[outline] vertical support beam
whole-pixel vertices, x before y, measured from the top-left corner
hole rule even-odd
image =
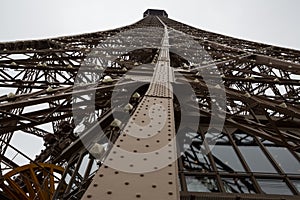
[[[176,159],[177,154],[175,134],[175,125],[173,103],[173,95],[172,84],[174,77],[172,68],[170,67],[168,30],[165,24],[165,31],[159,57],[155,67],[153,76],[148,90],[119,137],[111,151],[101,167],[96,174],[90,186],[84,195],[82,199],[118,199],[127,200],[138,199],[151,200],[155,199],[174,200],[179,199],[178,168]]]
[[[84,157],[84,155],[85,154],[81,153],[76,164],[76,166],[74,170],[68,185],[65,191],[66,195],[67,194],[71,191],[72,187],[73,184],[77,175],[82,162]]]

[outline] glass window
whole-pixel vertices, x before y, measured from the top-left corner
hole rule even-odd
[[[211,166],[209,160],[206,155],[206,151],[205,151],[202,139],[200,135],[196,133],[189,131],[187,131],[181,139],[182,152],[183,152],[184,167],[187,169],[197,170],[206,171],[211,171]]]
[[[224,187],[226,192],[229,193],[255,193],[255,190],[253,185],[249,178],[240,178],[242,179],[236,178],[222,178]]]
[[[211,171],[211,166],[209,161],[205,153],[205,150],[201,148],[200,150],[191,145],[189,145],[189,148],[186,148],[184,154],[184,167],[190,169],[196,169],[206,171]]]
[[[272,179],[272,180],[263,179],[259,179],[257,180],[261,188],[265,193],[270,194],[290,195],[292,195],[292,193],[286,184],[283,180]]]
[[[228,143],[229,141],[227,136],[223,133],[222,133],[219,131],[215,129],[211,129],[205,133],[205,138],[208,143],[208,144],[219,143]]]
[[[251,144],[255,143],[254,140],[255,139],[251,136],[247,134],[243,133],[235,133],[232,135],[234,140],[235,140],[236,144],[240,145],[241,144]]]
[[[187,188],[189,192],[217,192],[219,191],[217,185],[216,180],[213,178],[205,177],[187,176],[186,177]]]
[[[260,172],[273,173],[277,173],[276,171],[270,162],[262,151],[259,146],[239,146],[239,148],[242,153],[252,172]]]
[[[226,172],[232,172],[234,171],[239,172],[243,172],[245,171],[241,163],[229,141],[228,137],[223,133],[220,133],[216,130],[212,129],[205,134],[205,137],[209,145],[209,148],[213,156],[218,169],[218,170]]]
[[[294,184],[298,191],[299,193],[300,191],[300,180],[291,180],[293,184]]]
[[[296,158],[291,154],[287,148],[281,147],[267,147],[267,148],[272,155],[273,157],[286,173],[289,173],[300,174],[300,164]]]
[[[219,168],[223,169],[225,171],[231,172],[234,171],[239,172],[243,172],[245,171],[241,163],[234,150],[232,146],[219,145],[215,145],[213,149],[212,148],[212,153]]]

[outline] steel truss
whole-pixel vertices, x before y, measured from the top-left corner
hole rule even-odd
[[[111,158],[113,145],[109,145],[98,158],[88,152],[87,146],[82,144],[82,138],[103,145],[109,142],[119,144],[123,139],[122,132],[137,112],[144,109],[145,99],[152,98],[148,91],[157,81],[151,79],[164,51],[157,41],[164,41],[164,33],[168,32],[168,65],[174,72],[172,86],[173,90],[182,91],[183,77],[196,94],[179,101],[167,92],[161,95],[172,102],[172,125],[177,134],[177,149],[181,153],[172,175],[175,186],[167,195],[176,200],[176,188],[180,188],[179,195],[181,199],[267,199],[298,199],[300,194],[300,70],[300,51],[242,40],[198,29],[162,16],[150,15],[131,25],[108,31],[40,40],[0,43],[0,86],[2,91],[9,91],[0,97],[0,137],[1,156],[1,199],[35,199],[35,195],[40,199],[92,199],[98,195],[112,196],[114,188],[104,188],[101,192],[97,192],[98,186],[105,187],[111,177],[121,174],[117,173],[98,183],[93,182],[93,176],[108,173],[103,162],[106,158]],[[34,158],[11,144],[12,136],[20,133],[30,134],[44,139],[44,149]],[[215,96],[209,93],[211,88],[226,92],[225,110],[219,112],[225,117],[224,126],[220,132],[210,124]],[[117,119],[113,116],[122,111],[111,102],[114,91],[120,88],[133,88],[135,93],[130,94],[121,90],[114,100],[128,99],[131,106],[127,111],[132,118]],[[79,71],[83,66],[91,75],[105,66],[99,77],[110,76],[108,81],[102,78],[96,78],[96,84],[89,84],[89,75],[80,75]],[[27,159],[29,165],[23,167],[14,162],[13,156],[8,153],[9,149]],[[143,196],[143,189],[139,192],[128,188],[128,198],[149,198]],[[84,117],[83,129],[79,134],[74,112]],[[133,30],[135,37],[115,40],[114,36]],[[92,92],[95,98],[94,107],[81,107],[91,100],[85,97]],[[215,148],[208,153],[209,146],[205,141],[205,137],[215,142]],[[202,47],[202,49],[189,45],[184,37],[188,37],[194,43]],[[38,175],[43,174],[48,177],[50,181],[40,182]],[[138,46],[135,50],[122,48],[129,43]],[[98,137],[93,134],[100,126],[104,133]],[[51,192],[47,195],[45,190],[36,190],[40,187],[49,187]],[[191,124],[198,116],[200,114],[200,124]],[[215,80],[221,77],[221,83],[209,82],[206,80]],[[166,186],[162,184],[159,191],[162,196]],[[77,84],[78,77],[87,84]],[[94,116],[89,117],[91,109],[95,110]],[[147,28],[156,29],[152,32],[146,32]],[[207,68],[213,73],[204,73]],[[128,78],[120,82],[125,74]],[[108,54],[112,54],[114,59],[109,58]],[[136,84],[141,86],[135,91]],[[54,178],[57,183],[54,188]],[[183,123],[184,127],[178,128]],[[159,173],[153,175],[159,177]]]

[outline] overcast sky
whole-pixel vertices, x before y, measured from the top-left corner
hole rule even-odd
[[[0,41],[22,40],[26,39],[41,38],[83,33],[105,30],[115,28],[133,23],[142,18],[142,13],[148,8],[154,8],[165,9],[168,13],[170,18],[189,24],[202,29],[250,40],[258,41],[270,44],[300,49],[300,30],[299,26],[300,12],[300,0],[183,0],[109,0],[51,0],[47,1],[43,0],[1,0],[0,13],[0,20],[1,26],[0,37]]]

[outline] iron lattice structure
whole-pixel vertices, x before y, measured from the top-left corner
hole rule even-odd
[[[172,179],[153,184],[150,192],[167,199],[225,199],[299,199],[300,187],[300,51],[242,40],[198,29],[168,18],[166,12],[147,10],[143,19],[131,25],[107,31],[71,36],[40,40],[0,43],[0,80],[1,94],[0,99],[1,199],[92,199],[99,194],[105,199],[117,199],[114,195],[118,189],[125,199],[149,199],[153,197],[145,195],[150,189],[146,187],[143,191],[127,186],[136,181],[148,183],[150,179],[144,174],[127,176],[118,172],[113,173],[102,163],[103,159],[112,157],[111,144],[97,157],[91,155],[78,136],[93,137],[93,132],[99,125],[111,142],[118,144],[125,141],[129,150],[131,144],[122,133],[137,113],[146,109],[147,102],[155,102],[154,96],[169,106],[170,120],[170,132],[180,134],[176,147],[171,152],[181,151],[179,159],[175,162],[169,175]],[[216,76],[221,78],[226,98],[224,126],[218,134],[214,127],[209,126],[213,114],[211,109],[215,97],[209,93],[209,87],[222,91],[220,85],[205,80],[215,80]],[[133,88],[145,79],[150,80],[131,93],[125,93],[116,99],[128,98],[131,106],[127,106],[131,119],[116,120],[113,115],[119,109],[112,106],[111,99],[118,84],[127,88]],[[23,153],[21,149],[11,143],[12,137],[18,134],[35,136],[44,139],[44,146],[40,154],[35,157]],[[107,78],[97,80],[96,86],[87,84],[75,85],[79,69],[88,61],[96,63],[90,71],[105,67],[102,76]],[[95,91],[95,112],[93,117],[85,117],[79,125],[74,118],[74,112],[86,116],[90,113],[89,107],[82,108],[76,105],[89,100],[84,97],[91,90]],[[182,82],[179,73],[193,89],[195,96],[188,96],[180,102],[168,92],[171,86],[180,92]],[[129,51],[115,50],[115,46],[128,45],[128,41],[141,41],[138,49]],[[203,48],[197,51],[193,46],[178,48],[187,41],[178,42],[182,34]],[[141,29],[126,41],[110,39],[119,34]],[[101,49],[103,53],[110,46],[113,50],[114,59],[97,55],[94,49]],[[21,166],[13,160],[16,153],[27,159],[27,165]],[[208,147],[203,138],[209,138],[217,144],[211,152],[205,153]],[[167,85],[156,91],[157,83],[168,76]],[[142,46],[146,42],[150,43],[156,41],[162,41],[162,46]],[[98,144],[107,144],[106,138],[92,138]],[[190,124],[199,113],[201,119],[198,124]],[[164,177],[159,171],[152,176],[157,178]],[[131,181],[121,182],[120,174]],[[184,127],[179,128],[182,119],[189,119],[184,122]],[[195,56],[201,57],[196,64],[193,60]],[[161,74],[165,75],[151,79],[154,74]],[[119,83],[125,74],[130,77]],[[193,54],[203,50],[208,54]],[[209,69],[211,73],[203,73],[203,69]],[[80,97],[82,101],[75,101],[74,97]],[[156,31],[142,31],[148,28]],[[195,101],[198,107],[191,107]],[[188,55],[191,60],[180,55]],[[99,179],[103,175],[109,179]],[[30,141],[23,141],[30,146]],[[110,179],[115,180],[111,186]]]

